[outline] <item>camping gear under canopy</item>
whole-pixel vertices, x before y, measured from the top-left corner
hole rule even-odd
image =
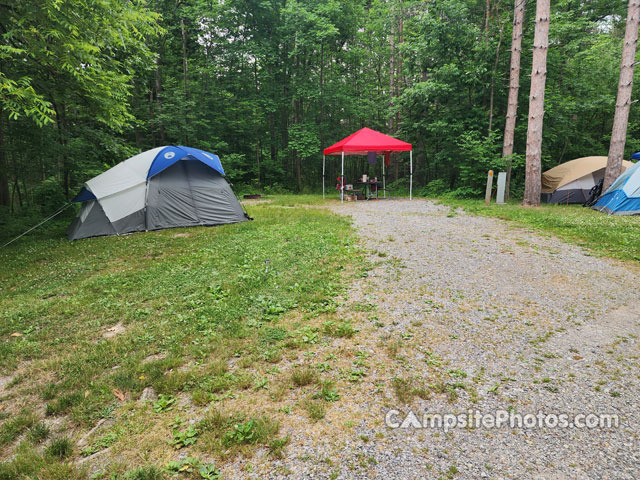
[[[326,155],[341,155],[342,159],[341,166],[341,183],[344,187],[344,155],[368,155],[373,152],[377,155],[387,155],[393,152],[408,151],[410,155],[410,199],[412,199],[412,145],[408,143],[395,138],[365,127],[352,134],[324,150],[323,159],[323,199],[325,194],[325,169]],[[382,169],[383,175],[383,190],[386,190],[386,180],[384,168],[385,163],[383,159]],[[341,188],[341,201],[344,201],[344,188]]]
[[[148,230],[200,225],[215,225],[245,221],[247,217],[224,177],[224,172],[218,156],[198,149],[180,146],[164,146],[149,150],[126,160],[88,181],[73,201],[84,204],[67,232],[70,240],[103,235],[116,235]]]
[[[619,176],[615,181],[592,208],[613,215],[636,215],[640,214],[640,161]]]
[[[543,173],[542,180],[541,200],[546,203],[583,203],[588,199],[591,188],[598,184],[604,177],[607,161],[607,156],[591,156],[576,159],[561,164]],[[623,161],[623,171],[634,165],[631,161]]]

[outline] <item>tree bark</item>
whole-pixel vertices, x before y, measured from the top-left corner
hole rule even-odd
[[[2,106],[0,103],[0,206],[9,206],[10,202],[10,195],[7,170],[8,168],[5,155],[3,114]]]
[[[188,85],[188,71],[187,48],[187,40],[184,21],[184,17],[180,19],[182,42],[183,64],[183,86],[184,90],[185,110],[184,115],[186,120],[186,124],[189,125],[190,123],[189,119],[187,102],[189,98]],[[189,144],[188,128],[185,128],[184,135],[184,144],[187,145]]]
[[[528,206],[539,206],[541,189],[541,155],[544,109],[544,101],[546,78],[546,62],[548,47],[548,38],[550,15],[550,0],[536,0],[536,18],[534,38],[531,83],[529,103],[529,113],[527,135],[526,158],[525,190],[524,194],[523,205]]]
[[[502,156],[505,160],[506,171],[507,175],[505,189],[505,198],[508,199],[510,190],[510,184],[512,157],[514,144],[515,127],[517,115],[519,86],[520,64],[524,17],[525,15],[526,0],[515,0],[514,7],[510,70],[510,83],[508,97],[508,102],[504,135]]]
[[[629,0],[626,28],[622,54],[617,98],[613,126],[603,187],[603,192],[610,186],[621,173],[626,137],[631,99],[635,58],[640,22],[640,0]]]
[[[156,66],[154,74],[155,86],[155,94],[157,109],[157,113],[161,116],[163,107],[162,104],[162,75],[159,55],[156,61]],[[160,141],[163,146],[166,142],[166,138],[164,126],[161,119],[158,123],[158,128],[160,137]],[[154,147],[156,146],[154,139]],[[152,103],[149,107],[152,108]]]
[[[391,19],[390,44],[389,71],[389,107],[392,112],[395,89],[395,43],[396,27],[395,23],[396,21],[395,14],[393,10],[393,3],[392,3],[390,15]],[[393,135],[394,131],[394,115],[390,115],[389,120],[388,131],[389,135]]]

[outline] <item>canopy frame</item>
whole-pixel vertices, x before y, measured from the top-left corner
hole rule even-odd
[[[344,202],[345,179],[344,174],[344,155],[366,155],[372,152],[385,155],[394,152],[409,151],[410,181],[410,200],[412,200],[413,170],[412,145],[385,134],[367,128],[363,128],[327,148],[323,152],[323,166],[322,170],[323,198],[325,198],[326,155],[341,155],[340,197],[342,202]],[[384,198],[386,198],[386,181],[385,162],[383,159],[382,166],[382,174]]]

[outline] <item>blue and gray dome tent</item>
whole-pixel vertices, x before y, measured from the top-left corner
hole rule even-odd
[[[640,162],[637,162],[634,166],[623,172],[600,198],[592,208],[613,215],[636,215],[640,214]],[[640,152],[632,154],[632,159],[640,159]]]
[[[247,217],[224,177],[224,171],[218,156],[198,149],[181,146],[165,146],[152,149],[130,158],[88,181],[73,201],[84,204],[67,232],[69,240],[105,235],[116,235],[148,230],[201,225],[216,225],[246,221]]]

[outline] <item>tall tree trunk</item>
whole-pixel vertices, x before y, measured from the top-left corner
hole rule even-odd
[[[621,173],[626,137],[631,99],[635,58],[640,20],[640,0],[629,0],[627,21],[621,61],[620,73],[616,105],[608,158],[603,187],[603,191],[609,187]]]
[[[544,109],[544,101],[546,78],[546,62],[548,47],[548,38],[550,15],[550,0],[536,0],[536,18],[534,38],[528,124],[527,135],[526,158],[525,190],[524,194],[523,206],[539,206],[541,189],[541,155]]]
[[[2,109],[2,105],[0,103],[0,206],[9,206],[10,202],[10,195],[7,171],[8,167],[5,154],[4,135],[4,126],[3,122],[4,118],[4,114]]]
[[[508,200],[510,189],[510,185],[512,158],[514,143],[514,137],[517,114],[518,102],[521,49],[526,2],[526,0],[515,0],[514,6],[514,10],[510,70],[510,81],[503,147],[502,157],[505,158],[506,174],[505,196]]]

